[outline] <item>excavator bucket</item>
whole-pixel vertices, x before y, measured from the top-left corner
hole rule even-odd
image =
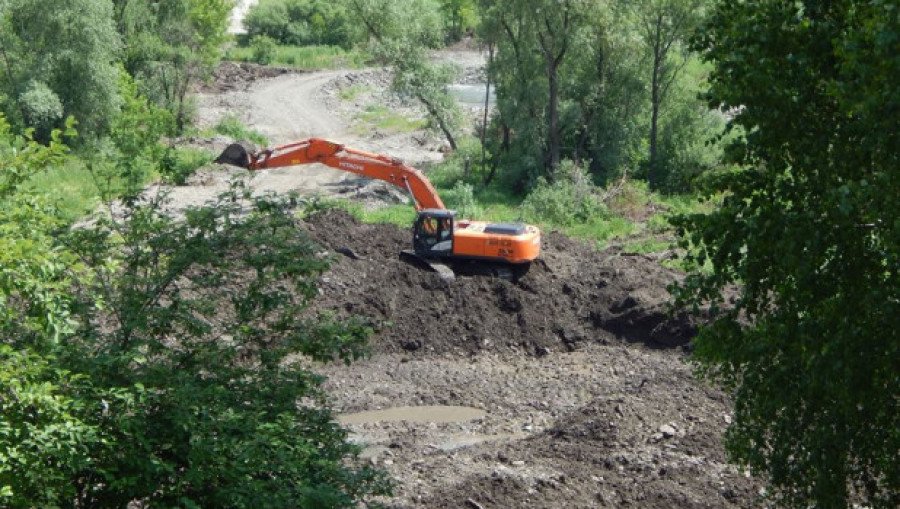
[[[244,168],[249,168],[251,162],[250,153],[252,150],[240,143],[234,143],[225,148],[225,149],[214,161],[215,163],[232,165]]]

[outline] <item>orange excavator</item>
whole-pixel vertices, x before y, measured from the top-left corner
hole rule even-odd
[[[308,139],[255,152],[249,151],[242,144],[231,144],[215,161],[254,170],[260,170],[315,163],[319,163],[336,169],[387,182],[409,192],[418,213],[413,228],[413,251],[405,252],[425,261],[435,268],[433,261],[485,261],[521,271],[540,254],[540,232],[537,227],[518,223],[495,223],[455,218],[455,212],[446,208],[438,194],[424,174],[395,158],[354,149],[320,138]]]

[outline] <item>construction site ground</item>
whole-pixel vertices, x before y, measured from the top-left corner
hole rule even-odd
[[[337,364],[314,367],[327,378],[325,388],[340,419],[363,448],[362,459],[386,470],[396,482],[395,496],[382,502],[391,508],[634,507],[759,507],[761,482],[727,463],[721,439],[731,419],[730,404],[724,393],[694,378],[689,360],[690,341],[701,318],[669,313],[667,287],[681,277],[651,258],[612,250],[602,251],[554,232],[545,232],[542,258],[517,282],[486,276],[461,276],[451,282],[399,258],[398,253],[410,245],[410,230],[390,225],[362,224],[344,211],[330,210],[311,215],[299,227],[334,256],[334,263],[321,279],[312,311],[362,317],[375,327],[370,356],[348,366]],[[310,136],[322,136],[421,163],[442,158],[441,140],[423,131],[396,133],[364,132],[353,128],[359,112],[375,101],[390,101],[386,70],[334,71],[303,74],[227,63],[199,98],[199,123],[207,126],[232,113],[277,143]],[[371,184],[330,169],[309,167],[254,174],[213,165],[194,176],[187,185],[171,189],[174,208],[198,204],[224,189],[230,178],[245,178],[256,190],[359,197],[373,206],[398,198],[372,189]],[[185,141],[216,150],[232,140],[218,138]],[[354,85],[365,93],[342,101],[340,91]],[[416,106],[400,102],[390,107],[416,115]],[[465,54],[463,60],[477,64],[478,55]]]

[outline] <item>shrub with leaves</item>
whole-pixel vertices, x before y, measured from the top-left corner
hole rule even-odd
[[[209,507],[356,507],[374,495],[389,493],[390,487],[382,473],[359,465],[353,459],[358,449],[347,442],[346,432],[335,423],[319,386],[321,379],[306,368],[309,360],[349,362],[363,354],[369,329],[365,323],[313,315],[305,308],[315,293],[315,279],[329,264],[314,244],[297,230],[289,200],[251,199],[247,190],[236,187],[211,206],[189,210],[181,221],[162,214],[164,199],[125,206],[118,217],[95,218],[93,222],[67,232],[32,208],[6,208],[0,219],[4,251],[0,252],[0,326],[0,505],[15,507],[57,506],[122,507],[137,499],[154,506]],[[35,170],[30,162],[52,160],[50,150],[8,137],[1,140],[24,147],[27,158],[10,158],[24,176]],[[28,235],[19,226],[35,230]]]
[[[556,180],[552,183],[541,177],[535,187],[522,203],[523,217],[533,221],[562,226],[570,226],[606,214],[606,209],[597,195],[597,189],[592,182],[590,177],[583,168],[568,160],[561,163],[556,173]]]
[[[287,201],[250,198],[248,191],[236,187],[209,207],[189,210],[183,222],[163,216],[157,203],[144,204],[127,211],[125,221],[100,220],[95,227],[74,231],[66,243],[94,270],[94,285],[84,293],[81,329],[69,340],[62,359],[74,371],[89,374],[97,387],[126,390],[137,403],[130,407],[125,399],[110,403],[94,424],[107,430],[116,449],[93,459],[93,468],[80,496],[90,506],[122,506],[138,498],[156,505],[255,507],[263,500],[271,507],[352,507],[372,493],[385,493],[389,486],[377,471],[348,466],[356,448],[346,442],[346,432],[334,423],[318,387],[321,378],[306,370],[302,358],[351,361],[362,354],[369,328],[355,320],[338,322],[304,312],[315,291],[315,280],[328,264],[308,238],[298,232]],[[99,294],[103,307],[91,305]]]
[[[348,16],[343,1],[309,0],[262,0],[250,9],[244,21],[248,35],[252,38],[263,36],[286,45],[325,45],[340,46],[347,49],[360,40],[361,32]]]
[[[50,131],[63,116],[64,112],[63,105],[57,94],[42,82],[32,81],[19,99],[26,124],[35,128],[38,133],[38,137],[44,139]]]
[[[253,37],[250,41],[250,47],[252,50],[252,57],[254,62],[262,65],[266,65],[270,64],[274,61],[278,47],[276,41],[270,37],[263,35],[259,35]]]
[[[0,343],[0,507],[43,507],[60,506],[66,501],[74,501],[78,491],[74,481],[79,474],[90,468],[92,451],[100,445],[100,429],[77,416],[84,415],[90,402],[72,396],[73,390],[86,383],[86,378],[52,366],[51,360],[27,349],[22,350]]]

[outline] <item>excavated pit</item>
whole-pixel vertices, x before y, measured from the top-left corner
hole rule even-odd
[[[435,273],[400,260],[399,251],[409,248],[411,231],[391,225],[361,223],[344,211],[330,210],[308,217],[303,226],[313,239],[338,255],[330,270],[322,277],[314,311],[330,311],[345,316],[361,316],[371,320],[377,331],[370,343],[375,353],[444,354],[472,354],[483,351],[516,352],[540,356],[555,351],[572,351],[585,341],[609,342],[618,339],[664,348],[686,345],[696,333],[696,321],[682,313],[670,313],[668,286],[681,276],[648,258],[609,250],[598,252],[590,246],[554,232],[544,233],[541,258],[532,265],[526,274],[514,282],[487,276],[462,276],[448,282]]]

